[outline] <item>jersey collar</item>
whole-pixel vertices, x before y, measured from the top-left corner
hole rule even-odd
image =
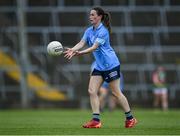
[[[96,30],[100,29],[101,28],[103,24],[101,22],[98,27],[95,29],[94,28],[93,26],[93,30]]]

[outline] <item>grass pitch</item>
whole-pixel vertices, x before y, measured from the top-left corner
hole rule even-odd
[[[66,110],[62,109],[48,110],[36,109],[38,110],[0,110],[0,134],[3,135],[41,135],[99,135],[180,135],[180,110],[171,110],[166,112],[150,110],[145,110],[139,109],[133,110],[134,115],[135,115],[139,122],[135,128],[127,129],[124,128],[124,117],[123,112],[118,110],[113,112],[106,111],[101,114],[101,119],[104,126],[100,129],[86,129],[82,128],[82,124],[90,119],[91,119],[91,110]]]

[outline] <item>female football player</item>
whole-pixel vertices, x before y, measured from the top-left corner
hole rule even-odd
[[[88,91],[90,96],[90,102],[92,109],[92,120],[91,120],[83,125],[84,128],[100,128],[101,126],[100,115],[100,107],[98,95],[98,91],[100,88],[103,82],[104,81],[108,82],[113,94],[115,95],[122,107],[125,113],[126,119],[125,123],[125,127],[128,128],[134,127],[137,122],[137,121],[133,116],[131,112],[130,107],[126,98],[120,90],[119,84],[120,80],[120,62],[113,49],[110,44],[110,38],[109,36],[111,32],[110,19],[110,14],[104,11],[102,8],[98,7],[93,7],[95,8],[92,8],[89,15],[89,19],[92,26],[88,27],[79,43],[78,43],[72,48],[68,48],[64,53],[64,57],[68,59],[70,59],[74,56],[85,55],[83,54],[93,53],[95,60],[94,70],[92,72],[90,78]],[[89,47],[81,51],[80,49],[86,45]]]
[[[168,108],[168,90],[166,84],[166,75],[164,67],[160,66],[153,72],[152,79],[152,80],[154,84],[153,95],[154,93],[154,106],[156,109],[159,105],[160,103],[161,105],[163,110],[166,111]]]

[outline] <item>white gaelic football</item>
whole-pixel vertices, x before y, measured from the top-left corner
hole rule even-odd
[[[56,56],[58,56],[62,54],[63,52],[63,47],[61,43],[57,41],[53,41],[49,43],[47,47],[47,51],[49,55]]]

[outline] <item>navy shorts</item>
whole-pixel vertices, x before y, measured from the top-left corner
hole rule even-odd
[[[100,71],[96,69],[93,70],[91,74],[93,76],[98,76],[96,75],[102,76],[103,80],[109,83],[110,82],[119,78],[120,78],[120,65],[116,67],[115,67],[110,70],[104,71]]]

